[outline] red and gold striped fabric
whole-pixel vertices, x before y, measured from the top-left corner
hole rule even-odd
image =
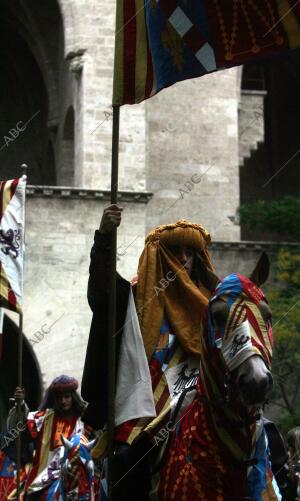
[[[11,180],[5,181],[0,181],[0,224],[1,224],[3,216],[7,207],[15,193],[19,182],[19,179],[15,179]]]
[[[129,421],[120,426],[117,431],[115,439],[118,441],[130,444],[139,436],[142,431],[147,431],[153,438],[157,432],[164,426],[170,417],[172,400],[166,375],[162,370],[158,360],[152,359],[150,362],[150,371],[152,378],[152,384],[155,406],[157,417],[153,419],[151,418],[142,418]],[[169,370],[182,363],[187,357],[187,356],[179,345],[168,365]]]
[[[144,0],[122,0],[118,2],[116,26],[114,85],[113,100],[115,104],[132,104],[140,102],[150,97],[155,93],[154,84],[153,65],[149,45],[148,34],[147,30],[144,4]]]
[[[228,68],[273,56],[300,46],[300,3],[296,0],[241,0],[233,2],[226,0],[203,0],[199,2],[171,0],[117,0],[117,13],[113,104],[118,105],[139,103],[174,83],[222,69]]]
[[[26,180],[25,176],[21,178],[0,182],[0,306],[14,311],[21,312],[21,306],[23,289],[23,273],[24,227],[25,197]]]
[[[8,279],[1,261],[0,262],[0,304],[1,306],[13,311],[20,312],[20,305],[18,304],[16,296]]]
[[[242,293],[231,307],[231,308],[224,337],[225,340],[243,321],[249,320],[251,340],[254,352],[262,357],[268,367],[271,367],[273,345],[273,341],[271,325],[268,328],[257,305],[251,300],[247,294]]]

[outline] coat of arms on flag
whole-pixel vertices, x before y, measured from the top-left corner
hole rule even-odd
[[[117,105],[138,103],[154,95],[162,89],[182,80],[198,77],[211,72],[247,63],[257,59],[272,56],[289,49],[300,47],[300,2],[295,0],[140,0],[117,0],[117,15],[114,87],[113,104]]]
[[[22,311],[23,289],[23,274],[24,248],[25,197],[26,182],[26,175],[21,178],[0,182],[0,306],[21,313]]]

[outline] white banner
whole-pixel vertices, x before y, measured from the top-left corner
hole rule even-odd
[[[23,278],[25,246],[24,240],[25,226],[25,213],[26,175],[19,179],[14,195],[11,196],[13,186],[12,181],[5,182],[0,202],[2,206],[2,217],[0,223],[0,258],[1,266],[0,287],[1,301],[3,306],[13,310],[21,311],[23,300]]]

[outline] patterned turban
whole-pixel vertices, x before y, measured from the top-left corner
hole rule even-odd
[[[136,289],[136,306],[145,348],[148,359],[150,359],[157,345],[164,316],[166,315],[173,328],[174,332],[185,351],[195,354],[200,354],[200,342],[210,294],[201,283],[195,283],[169,249],[175,246],[187,246],[192,248],[196,251],[194,265],[197,265],[197,257],[201,259],[202,264],[212,271],[212,264],[206,247],[210,242],[210,235],[202,226],[183,220],[181,220],[174,224],[160,226],[148,234],[145,243],[145,247],[139,261],[138,274],[138,281]]]
[[[74,391],[78,389],[78,381],[73,377],[71,377],[66,375],[62,375],[57,377],[52,381],[52,382],[49,388],[50,392],[55,394],[58,393]]]
[[[183,220],[180,220],[174,224],[164,225],[159,226],[154,230],[149,233],[145,240],[145,244],[158,240],[167,247],[182,246],[190,247],[200,252],[206,249],[207,245],[212,241],[210,235],[206,229],[200,225]]]

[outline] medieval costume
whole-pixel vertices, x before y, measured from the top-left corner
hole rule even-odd
[[[14,462],[0,449],[0,500],[5,500],[14,499],[10,496],[14,495],[15,498],[16,482],[16,466]],[[25,476],[25,468],[22,466],[20,478],[21,480],[21,485],[24,481]],[[23,501],[23,497],[21,494],[21,501]]]
[[[16,498],[17,469],[16,468],[16,447],[14,441],[16,435],[13,433],[5,432],[0,434],[0,445],[1,443],[0,452],[0,500],[14,501]],[[21,442],[22,446],[21,455],[20,484],[20,501],[24,501],[24,488],[27,475],[31,467],[32,457],[32,449],[31,444],[25,444],[22,436],[23,426],[18,426],[15,431],[17,434],[21,432]]]
[[[68,376],[62,376],[56,377],[48,389],[39,410],[34,412],[29,412],[24,402],[24,420],[27,419],[27,432],[29,439],[34,441],[35,445],[35,452],[32,467],[28,474],[25,487],[25,499],[43,501],[56,499],[54,491],[57,487],[60,470],[61,462],[64,455],[64,449],[61,439],[61,435],[68,439],[74,434],[82,432],[83,428],[83,424],[80,418],[84,408],[84,404],[77,393],[78,383],[76,379]],[[67,413],[60,412],[55,405],[56,397],[63,393],[70,393],[72,397],[72,410]],[[10,411],[8,418],[8,428],[13,429],[13,423],[16,419],[16,407]],[[91,431],[87,429],[87,434]]]
[[[144,250],[139,261],[137,281],[131,284],[117,274],[117,302],[116,337],[117,349],[116,438],[119,461],[114,499],[141,499],[146,500],[149,487],[146,472],[149,455],[134,468],[134,479],[128,472],[130,464],[135,464],[152,446],[152,441],[174,413],[183,393],[196,385],[199,373],[200,338],[206,323],[206,312],[210,294],[201,281],[201,268],[213,269],[207,250],[211,237],[202,226],[182,220],[174,224],[159,226],[147,236]],[[85,422],[98,429],[105,424],[107,409],[107,375],[108,271],[107,266],[110,250],[110,235],[96,231],[94,245],[91,252],[90,277],[88,291],[88,300],[93,312],[93,316],[83,376],[82,389],[83,398],[89,402],[84,418]],[[194,250],[193,270],[190,277],[172,252],[172,248],[184,246]],[[191,392],[187,405],[194,396]],[[131,481],[134,486],[135,495],[130,485]],[[125,473],[125,480],[120,480]]]
[[[9,458],[1,449],[0,451],[0,499],[8,499],[9,494],[12,492],[15,486],[15,473],[14,475],[15,466],[13,462]]]

